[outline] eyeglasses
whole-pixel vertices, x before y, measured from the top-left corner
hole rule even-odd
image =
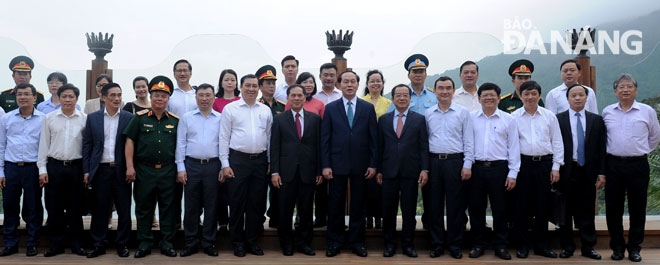
[[[175,70],[175,73],[187,73],[191,72],[187,69],[179,69]]]
[[[46,83],[49,85],[63,85],[63,82],[61,81],[50,81]]]

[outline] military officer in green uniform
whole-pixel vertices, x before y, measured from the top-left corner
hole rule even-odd
[[[34,63],[29,57],[25,56],[17,56],[11,60],[9,64],[9,68],[12,72],[12,77],[16,85],[23,83],[29,83],[31,79],[31,72],[34,67]],[[2,107],[6,113],[18,108],[18,105],[16,101],[16,95],[14,94],[15,88],[10,88],[3,91],[0,95],[0,107]],[[38,104],[44,101],[44,97],[42,91],[37,91],[37,99],[34,105],[36,109]]]
[[[512,78],[512,83],[514,86],[514,92],[505,95],[501,97],[500,102],[498,106],[499,109],[508,113],[511,113],[523,106],[523,103],[520,97],[520,85],[525,82],[531,80],[531,76],[534,70],[534,66],[532,62],[524,59],[520,59],[512,63],[509,68],[509,74]],[[544,107],[543,99],[540,99],[539,106]]]
[[[153,78],[149,84],[149,89],[152,108],[137,112],[123,132],[126,136],[126,151],[127,178],[135,183],[134,187],[135,213],[137,220],[137,238],[139,245],[135,253],[135,258],[140,258],[150,254],[155,239],[151,231],[154,212],[154,205],[158,202],[160,217],[160,229],[162,236],[159,246],[163,255],[173,257],[177,255],[173,247],[173,240],[176,232],[174,210],[175,184],[177,173],[174,161],[175,157],[176,136],[179,117],[165,110],[172,92],[173,86],[172,81],[164,76],[158,76]]]

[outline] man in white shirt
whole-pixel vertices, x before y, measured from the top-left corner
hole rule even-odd
[[[481,109],[481,107],[477,93],[477,82],[479,75],[478,70],[479,72],[478,66],[475,62],[471,61],[466,61],[460,66],[459,71],[461,81],[462,85],[459,89],[457,89],[453,97],[453,101],[467,109],[468,111],[472,111]]]
[[[285,77],[285,82],[279,84],[276,88],[275,94],[274,95],[275,99],[279,100],[286,103],[287,99],[286,91],[289,86],[295,84],[298,72],[299,66],[299,61],[292,55],[287,55],[282,59],[281,64],[282,68],[282,72]]]
[[[577,84],[580,77],[581,65],[574,59],[568,59],[561,63],[560,70],[561,76],[563,83],[550,91],[546,96],[545,108],[546,108],[556,114],[563,112],[569,109],[569,103],[566,97],[567,88],[574,84]],[[593,113],[598,114],[596,94],[592,88],[584,86],[588,89],[587,99],[585,107],[586,110]]]
[[[73,253],[83,256],[87,254],[82,247],[82,238],[83,226],[81,212],[81,203],[83,196],[83,189],[87,179],[83,179],[82,160],[82,135],[86,121],[86,115],[75,108],[80,92],[78,88],[71,84],[67,84],[58,89],[58,96],[61,102],[61,108],[46,115],[41,131],[37,166],[39,167],[39,178],[40,186],[45,186],[45,194],[46,208],[48,212],[48,219],[49,249],[44,252],[44,257],[49,257],[64,253],[64,247],[65,238],[69,238]]]
[[[241,77],[240,83],[242,98],[225,106],[222,115],[219,137],[219,154],[222,166],[222,179],[227,181],[230,200],[230,217],[229,230],[235,257],[244,257],[246,252],[259,256],[263,255],[263,251],[257,244],[258,229],[263,225],[262,218],[265,211],[266,190],[269,182],[267,178],[268,162],[267,152],[271,134],[272,116],[271,109],[256,100],[259,90],[258,79],[253,73]]]
[[[559,167],[564,164],[564,153],[562,137],[557,118],[551,111],[539,106],[539,101],[541,97],[541,88],[536,81],[528,81],[520,85],[520,94],[524,105],[512,113],[518,125],[521,156],[521,167],[517,178],[515,220],[515,230],[521,241],[516,254],[517,258],[528,258],[529,248],[532,244],[528,231],[529,219],[535,217],[533,230],[534,234],[534,254],[550,258],[556,258],[557,254],[550,249],[547,229],[549,217],[551,186],[559,180]]]
[[[341,98],[342,94],[341,90],[335,87],[337,80],[337,68],[334,64],[330,63],[324,63],[320,68],[319,78],[321,81],[322,89],[317,92],[313,97],[321,101],[326,105],[331,102]],[[317,205],[318,208],[318,202]]]
[[[640,253],[644,235],[646,214],[647,194],[649,182],[649,170],[648,155],[660,144],[660,127],[655,110],[646,104],[640,103],[635,100],[637,93],[637,81],[629,74],[623,74],[614,81],[614,92],[619,102],[608,106],[603,109],[603,117],[607,130],[607,180],[605,188],[606,214],[608,229],[611,238],[610,245],[613,251],[611,258],[616,261],[624,258],[624,248],[627,248],[630,261],[638,262],[642,260]],[[630,224],[628,242],[625,242],[623,231],[624,202],[627,195]]]

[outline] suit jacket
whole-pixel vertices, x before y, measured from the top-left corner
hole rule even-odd
[[[402,131],[401,137],[397,137],[396,133],[393,126],[394,116],[394,111],[384,114],[378,121],[378,142],[380,159],[378,168],[384,179],[396,178],[399,174],[404,178],[410,178],[417,179],[421,170],[429,170],[429,150],[428,133],[424,116],[412,111],[408,111]]]
[[[342,97],[340,99],[327,104],[322,122],[321,133],[321,164],[322,168],[332,168],[333,174],[346,175],[363,175],[369,167],[377,168],[377,123],[375,110],[372,104],[358,98],[355,108],[352,129],[349,125],[346,112],[344,108],[344,102]]]
[[[86,126],[83,132],[83,173],[89,173],[89,182],[91,182],[101,162],[104,142],[104,108],[88,115],[87,117]],[[134,114],[120,109],[115,149],[115,160],[117,171],[117,176],[124,176],[126,171],[125,158],[125,142],[126,136],[122,133],[130,121]]]
[[[299,166],[301,181],[307,184],[314,184],[317,176],[321,176],[320,157],[320,139],[321,117],[311,112],[304,111],[302,139],[299,139],[292,110],[288,110],[275,116],[273,120],[270,144],[270,160],[271,172],[278,173],[283,182],[291,182],[295,177],[296,171]]]
[[[564,165],[560,169],[560,187],[565,188],[579,179],[577,178],[586,177],[590,183],[595,183],[598,175],[605,175],[606,151],[606,145],[607,139],[606,128],[603,119],[600,115],[585,111],[586,126],[585,131],[585,162],[586,176],[574,176],[570,174],[573,166],[573,142],[571,130],[571,126],[569,116],[568,110],[558,114],[557,116],[564,145]]]

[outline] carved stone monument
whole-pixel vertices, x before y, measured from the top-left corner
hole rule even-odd
[[[86,91],[86,100],[101,96],[96,93],[95,84],[95,80],[99,75],[104,74],[108,75],[112,77],[112,70],[108,68],[108,63],[103,57],[108,53],[110,53],[113,46],[113,42],[114,34],[111,34],[108,38],[108,33],[105,33],[105,37],[100,31],[98,35],[86,33],[87,43],[90,52],[91,52],[97,57],[92,62],[92,70],[87,70],[86,77],[87,82]]]

